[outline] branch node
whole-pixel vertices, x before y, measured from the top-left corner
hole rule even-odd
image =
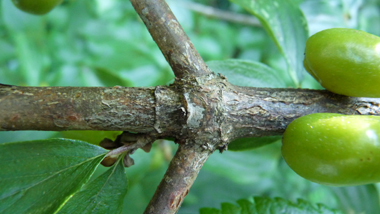
[[[118,136],[115,141],[109,140],[111,139],[106,138],[101,141],[100,146],[107,149],[113,149],[109,151],[101,163],[102,165],[107,166],[112,166],[117,160],[120,156],[124,155],[123,163],[125,167],[129,167],[134,165],[134,160],[129,156],[132,154],[139,148],[143,149],[145,152],[149,152],[153,142],[157,139],[157,136],[146,134],[136,134],[128,132],[124,132]]]

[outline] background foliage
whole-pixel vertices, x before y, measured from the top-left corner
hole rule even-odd
[[[128,0],[68,0],[47,15],[40,17],[26,14],[17,10],[9,0],[1,0],[0,21],[0,82],[6,84],[37,86],[152,86],[168,84],[173,81],[174,76],[164,58]],[[313,204],[322,203],[328,207],[338,209],[351,213],[380,213],[378,194],[378,185],[370,185],[342,188],[327,187],[307,181],[291,171],[281,157],[280,150],[280,136],[259,142],[274,143],[257,149],[236,152],[228,151],[221,154],[215,153],[208,160],[184,202],[179,213],[198,213],[201,207],[225,208],[230,206],[220,202],[228,202],[238,206],[237,200],[243,198],[253,202],[252,196],[280,197],[296,203],[299,197]],[[212,69],[223,73],[230,81],[248,86],[267,87],[291,87],[322,88],[307,73],[287,66],[295,63],[286,58],[282,55],[294,47],[288,43],[281,49],[276,41],[276,34],[270,35],[266,31],[272,23],[262,26],[254,26],[213,18],[209,18],[201,13],[193,12],[181,1],[168,0],[170,6],[199,52]],[[376,0],[289,0],[284,2],[300,7],[306,18],[310,35],[327,28],[338,27],[355,28],[380,36],[380,2]],[[150,153],[145,153],[139,150],[133,155],[136,165],[126,169],[129,189],[123,204],[123,213],[142,213],[165,171],[177,146],[169,141],[158,141]],[[42,132],[25,131],[21,132],[0,132],[0,143],[58,137],[63,137],[82,140],[96,144],[105,136],[115,137],[118,133],[112,132]],[[194,2],[231,12],[251,16],[245,9],[248,1],[206,0],[194,0]],[[118,167],[95,179],[95,177],[106,171],[105,167],[98,167],[92,179],[95,186],[109,174],[121,173]],[[292,8],[284,7],[278,13],[290,16],[295,13]],[[81,193],[85,197],[87,193],[85,186]],[[260,17],[266,14],[251,11]],[[203,213],[212,213],[214,210],[202,210]],[[218,62],[233,58],[238,60]],[[293,29],[284,29],[291,33]]]

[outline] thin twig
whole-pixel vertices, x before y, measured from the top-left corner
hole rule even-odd
[[[198,3],[187,1],[180,1],[177,3],[188,9],[205,16],[207,17],[214,18],[227,21],[251,26],[260,27],[262,26],[258,19],[251,15],[246,15],[222,10],[209,6],[203,5]]]

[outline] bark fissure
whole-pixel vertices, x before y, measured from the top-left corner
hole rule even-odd
[[[174,138],[179,147],[165,175],[146,209],[144,213],[176,213],[188,192],[201,168],[210,155],[217,149],[223,150],[228,143],[237,138],[279,135],[283,133],[287,125],[296,118],[309,114],[320,112],[330,112],[346,114],[380,115],[380,99],[354,98],[338,95],[322,90],[260,88],[232,86],[225,77],[212,73],[207,67],[164,0],[131,0],[132,5],[140,16],[174,72],[176,79],[173,85],[144,88],[108,87],[24,87],[0,85],[0,131],[29,130],[112,130],[136,132],[140,140],[130,141],[136,145],[122,145],[122,147],[114,148],[117,143],[105,141],[102,143],[115,149],[108,157],[112,159],[113,155],[128,154],[129,149],[133,150],[140,146],[145,146],[155,139],[167,137]],[[134,162],[130,159],[126,159],[125,165],[130,166]],[[125,133],[125,136],[134,137]]]
[[[288,124],[293,120],[304,115],[320,112],[332,112],[346,114],[380,115],[380,99],[368,98],[354,98],[334,94],[325,90],[285,89],[238,87],[228,83],[226,79],[218,75],[210,74],[202,81],[198,80],[190,86],[177,83],[170,86],[158,86],[154,88],[135,88],[115,87],[111,88],[57,87],[30,87],[4,86],[0,87],[0,130],[115,130],[145,133],[156,138],[173,137],[179,145],[179,149],[150,203],[144,213],[175,213],[189,190],[203,164],[214,150],[222,148],[231,141],[238,138],[277,135],[282,134]],[[134,164],[129,162],[124,165]]]
[[[16,86],[0,87],[0,131],[23,130],[108,130],[127,131],[143,133],[158,133],[163,136],[179,138],[185,138],[201,131],[212,132],[219,131],[219,136],[225,134],[225,130],[233,131],[232,138],[251,137],[277,134],[281,134],[292,120],[304,115],[320,112],[326,112],[347,114],[380,115],[380,99],[372,98],[355,98],[334,94],[325,90],[262,88],[241,87],[230,85],[226,82],[217,83],[221,80],[213,80],[208,83],[203,83],[202,90],[190,89],[183,90],[175,86],[158,86],[154,88],[136,88],[116,87],[112,88],[92,87],[22,87]]]

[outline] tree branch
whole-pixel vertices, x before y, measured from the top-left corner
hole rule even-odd
[[[245,15],[231,12],[222,10],[212,7],[189,1],[179,1],[178,3],[182,5],[186,8],[207,17],[214,18],[227,21],[251,26],[260,27],[262,26],[258,19],[251,15]]]
[[[260,88],[240,87],[235,86],[223,91],[223,98],[225,107],[228,111],[228,117],[225,123],[233,125],[234,134],[230,135],[230,140],[243,137],[259,136],[280,135],[284,132],[288,124],[298,117],[314,113],[321,113],[325,112],[334,113],[338,113],[350,115],[354,114],[371,115],[380,115],[380,99],[376,98],[363,98],[349,97],[332,93],[326,90],[294,89]]]
[[[287,125],[296,118],[308,114],[322,112],[330,112],[346,114],[380,115],[380,99],[374,98],[356,98],[339,95],[323,90],[240,87],[231,85],[226,82],[223,89],[218,89],[221,85],[211,81],[203,84],[206,95],[198,94],[194,95],[183,95],[182,90],[172,86],[159,86],[155,88],[99,87],[34,87],[0,86],[0,130],[48,130],[52,131],[63,130],[108,130],[127,131],[143,133],[158,133],[163,136],[178,138],[195,137],[194,132],[203,127],[210,128],[214,126],[222,129],[222,134],[228,137],[227,141],[237,138],[276,135],[283,133]],[[219,113],[214,115],[206,114],[200,115],[195,110],[211,109],[211,105],[217,106]],[[206,121],[198,124],[188,124],[199,115],[198,121]],[[185,132],[184,126],[192,131]],[[211,119],[215,124],[208,123]]]
[[[172,214],[177,212],[185,197],[188,193],[201,168],[211,153],[209,150],[205,150],[193,144],[180,144],[178,150],[170,163],[169,167],[144,213],[147,214],[159,213]]]
[[[23,87],[0,85],[0,130],[116,130],[143,133],[159,138],[164,137],[173,137],[180,146],[156,192],[144,213],[176,213],[190,188],[203,164],[215,149],[222,148],[235,138],[281,134],[291,121],[303,115],[320,112],[336,112],[346,114],[380,114],[380,99],[349,98],[323,91],[300,89],[275,89],[240,87],[232,85],[223,76],[213,74],[207,67],[164,0],[130,0],[172,68],[176,76],[174,85],[145,88],[133,88],[115,87],[111,88],[55,87]],[[127,146],[117,152],[125,152]],[[131,165],[128,160],[125,165]]]
[[[163,89],[159,86],[155,88],[137,88],[115,87],[111,88],[89,87],[29,87],[7,86],[0,86],[0,130],[47,130],[51,131],[68,130],[116,130],[120,131],[125,130],[142,133],[153,133],[157,132],[163,135],[178,132],[181,121],[181,116],[185,120],[183,110],[180,109],[182,102],[178,94],[173,92],[169,87]],[[171,123],[165,123],[169,120],[177,120],[176,126]]]
[[[171,86],[158,86],[154,88],[129,88],[121,87],[107,88],[59,87],[32,87],[0,86],[0,130],[67,130],[71,129],[108,130],[119,130],[153,134],[158,137],[173,137],[180,146],[165,176],[144,213],[175,213],[178,209],[191,186],[204,162],[213,151],[218,148],[222,148],[235,138],[281,134],[289,123],[298,117],[308,114],[320,112],[336,112],[346,114],[361,114],[380,115],[380,99],[366,98],[354,98],[338,95],[322,90],[260,88],[240,87],[229,84],[223,76],[212,75],[205,78],[196,78],[200,86],[194,86],[182,88],[175,84]]]
[[[186,76],[201,76],[210,73],[208,68],[196,50],[174,15],[164,0],[130,0],[136,11],[144,22],[154,40],[170,65],[175,75],[179,80]]]

